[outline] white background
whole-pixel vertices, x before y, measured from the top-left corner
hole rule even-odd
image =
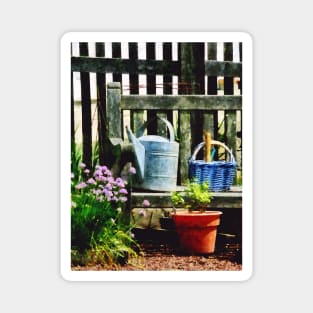
[[[0,281],[1,291],[0,312],[121,312],[167,312],[169,304],[174,311],[191,312],[198,310],[224,312],[301,312],[312,311],[311,293],[312,265],[312,234],[311,230],[312,208],[310,189],[312,172],[310,151],[312,128],[310,111],[312,83],[312,21],[309,1],[285,2],[264,1],[260,2],[244,1],[221,2],[197,1],[177,4],[169,1],[150,2],[146,1],[111,2],[87,1],[46,2],[30,0],[3,4],[0,10],[1,38],[0,76],[1,82],[0,104],[1,174],[0,230],[1,246]],[[254,255],[254,275],[248,282],[211,282],[89,282],[65,282],[59,274],[59,137],[60,133],[59,112],[59,44],[60,37],[67,31],[242,31],[250,33],[254,40]]]

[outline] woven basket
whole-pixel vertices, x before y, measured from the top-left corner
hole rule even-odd
[[[196,160],[196,157],[201,148],[205,147],[205,141],[197,145],[192,155],[188,161],[189,169],[189,179],[196,179],[200,183],[209,182],[209,190],[214,191],[225,191],[229,190],[235,176],[236,172],[236,162],[231,150],[224,144],[218,141],[212,140],[210,145],[217,145],[221,146],[228,152],[229,156],[229,161],[216,161],[206,162],[203,160]]]

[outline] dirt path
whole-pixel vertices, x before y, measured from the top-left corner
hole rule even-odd
[[[116,267],[108,266],[104,267],[99,265],[97,266],[88,266],[84,267],[78,266],[72,268],[72,270],[82,271],[93,270],[101,271],[104,270],[133,271],[160,271],[164,270],[183,271],[238,271],[242,270],[241,257],[241,252],[238,245],[231,245],[229,244],[223,247],[218,247],[216,252],[212,255],[188,255],[176,248],[169,245],[163,245],[151,243],[142,243],[141,246],[143,253],[143,255],[137,259],[132,259],[126,264],[117,268]]]

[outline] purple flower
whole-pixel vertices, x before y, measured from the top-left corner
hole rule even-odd
[[[96,190],[94,189],[92,190],[93,194],[97,195],[102,194],[102,190],[98,189]]]
[[[87,180],[87,183],[90,184],[94,184],[95,186],[96,182],[93,178],[91,178]]]
[[[108,170],[103,171],[105,172],[103,173],[109,177],[113,176],[112,175],[111,171],[107,169]]]
[[[80,165],[79,165],[81,169],[83,169],[87,166],[86,165],[85,163],[80,163]]]
[[[107,179],[108,183],[112,184],[113,182],[114,184],[114,178],[112,177],[108,177]]]
[[[82,182],[78,184],[74,187],[77,189],[82,189],[88,186],[87,185],[85,182]]]
[[[97,176],[94,178],[98,181],[105,182],[107,181],[107,178],[103,176]]]
[[[84,173],[89,174],[90,172],[90,170],[89,169],[85,169],[84,172]]]
[[[94,172],[93,176],[95,177],[98,176],[102,176],[102,173],[100,169],[98,169]]]
[[[105,185],[105,189],[110,190],[112,190],[112,185],[109,183]]]
[[[72,174],[71,172],[71,179],[73,179],[75,177],[73,172]]]
[[[125,183],[122,178],[118,177],[119,178],[116,178],[115,182],[118,187],[123,188],[125,187]]]
[[[110,191],[106,189],[105,190],[104,188],[103,193],[105,196],[107,200],[107,201],[111,201],[113,196],[113,195],[112,191]]]
[[[136,169],[134,167],[130,167],[128,171],[130,175],[131,174],[136,174]]]
[[[145,199],[142,204],[145,208],[146,207],[150,206],[150,202],[149,201]]]
[[[120,200],[122,202],[127,202],[127,197],[120,197],[119,201]]]
[[[127,190],[123,188],[124,189],[120,189],[119,193],[122,194],[126,194],[124,195],[128,194],[128,191]]]

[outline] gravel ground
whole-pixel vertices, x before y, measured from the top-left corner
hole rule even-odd
[[[108,266],[105,267],[100,265],[92,266],[78,266],[72,267],[72,270],[81,271],[95,270],[98,271],[110,270],[127,271],[160,271],[164,270],[183,271],[238,271],[242,270],[240,245],[236,243],[218,243],[215,253],[210,255],[188,255],[175,246],[176,245],[148,242],[144,243],[141,243],[142,255],[137,259],[131,259],[127,264],[118,267]]]

